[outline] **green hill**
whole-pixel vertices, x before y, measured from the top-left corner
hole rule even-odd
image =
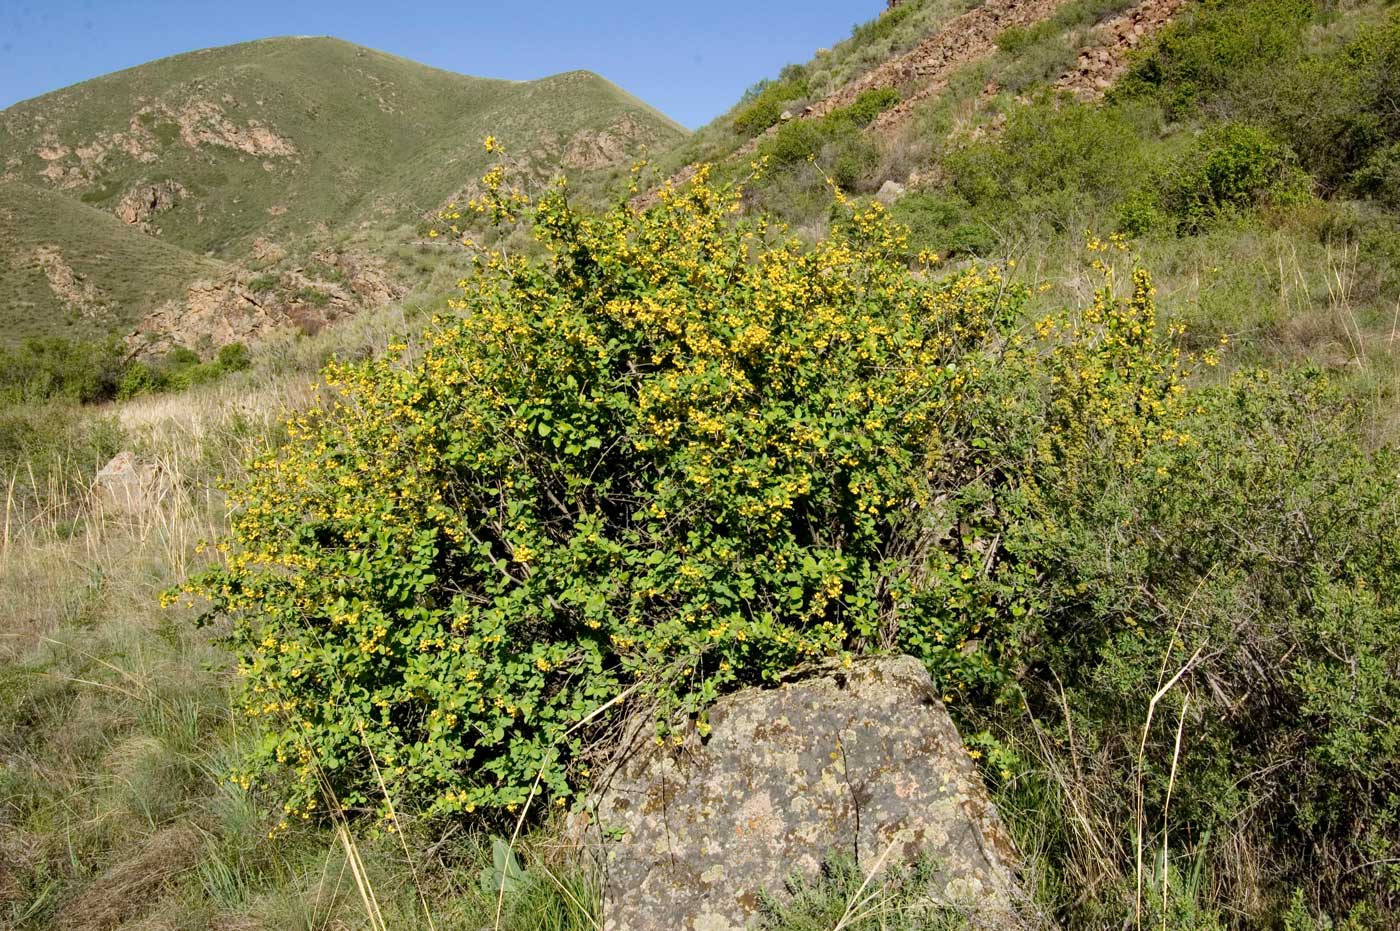
[[[528,82],[483,79],[446,72],[331,38],[278,38],[188,53],[137,67],[29,100],[0,113],[0,162],[7,185],[0,204],[18,215],[34,187],[115,217],[142,234],[193,253],[241,263],[258,239],[281,245],[297,260],[326,245],[329,237],[362,236],[369,228],[398,229],[445,202],[481,174],[488,157],[479,143],[492,133],[540,175],[595,170],[628,163],[645,147],[663,147],[684,136],[685,129],[596,75],[577,71]],[[178,296],[177,276],[158,276],[140,293],[117,282],[128,270],[93,266],[88,279],[117,303],[113,318],[128,321],[150,310],[150,299]],[[65,242],[82,234],[67,209],[31,215],[30,239]],[[23,289],[14,312],[43,305],[42,290]],[[5,319],[6,329],[45,329],[38,319],[21,325]],[[11,264],[6,277],[35,278]]]
[[[226,262],[198,255],[143,233],[110,214],[56,192],[14,182],[0,184],[0,306],[4,314],[0,345],[18,343],[30,337],[61,335],[78,340],[131,329],[143,309],[153,307],[179,293],[192,280],[223,277],[231,271]]]

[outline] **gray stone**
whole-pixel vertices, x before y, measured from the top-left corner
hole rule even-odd
[[[173,483],[168,473],[156,463],[140,462],[132,452],[121,452],[112,458],[96,475],[92,488],[94,504],[101,512],[124,515],[135,515],[157,506],[173,493]]]
[[[937,867],[930,896],[996,928],[1015,928],[1019,895],[1013,873],[1014,850],[954,725],[921,664],[910,656],[863,660],[848,668],[830,667],[770,690],[749,689],[721,699],[708,714],[712,730],[706,741],[693,732],[678,746],[657,747],[647,727],[634,728],[631,746],[593,793],[589,842],[603,865],[606,931],[724,931],[753,926],[763,890],[782,898],[786,880],[798,873],[813,877],[833,854],[853,857],[868,875],[928,855]]]
[[[875,195],[875,199],[886,206],[890,206],[902,196],[903,196],[906,190],[904,185],[892,180],[886,180]]]

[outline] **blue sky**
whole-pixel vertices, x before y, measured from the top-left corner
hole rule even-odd
[[[726,110],[747,87],[791,61],[806,61],[816,49],[846,38],[853,24],[875,17],[886,5],[885,0],[707,0],[688,2],[600,0],[593,2],[438,2],[434,0],[229,0],[217,3],[182,0],[6,0],[0,4],[0,107],[96,76],[180,52],[277,35],[332,35],[442,68],[487,77],[530,79],[572,69],[594,70],[692,128]]]

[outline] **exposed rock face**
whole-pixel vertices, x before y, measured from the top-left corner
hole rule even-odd
[[[548,147],[536,154],[538,160],[546,164],[557,160],[568,169],[594,170],[626,164],[642,146],[652,138],[652,131],[634,116],[627,114],[616,119],[605,128],[598,130],[584,129],[554,143],[562,150],[557,157],[550,157]]]
[[[146,356],[163,354],[179,346],[201,351],[212,351],[221,346],[236,342],[250,344],[279,328],[290,326],[293,322],[286,309],[275,305],[265,305],[237,278],[219,280],[200,280],[191,284],[184,299],[168,301],[149,313],[126,339],[126,345],[135,354]]]
[[[366,306],[373,307],[386,304],[402,296],[403,290],[384,269],[382,260],[365,252],[341,252],[326,250],[314,254],[313,258],[343,274],[355,299]],[[327,285],[318,282],[312,285],[327,289]],[[333,301],[337,290],[330,285]]]
[[[37,248],[33,254],[33,259],[42,269],[51,292],[72,311],[90,319],[95,319],[105,314],[106,304],[104,296],[93,284],[82,279],[67,263],[57,246],[46,245]]]
[[[157,214],[172,208],[187,194],[186,189],[176,181],[167,180],[156,184],[147,183],[138,185],[126,193],[117,204],[115,211],[117,217],[126,223],[149,230],[149,221]]]
[[[1054,87],[1073,93],[1082,101],[1100,98],[1129,68],[1129,54],[1170,23],[1185,4],[1185,0],[1142,0],[1138,4],[1096,26],[1092,33],[1093,45],[1081,49],[1076,66],[1057,80]]]
[[[59,188],[74,188],[94,183],[100,178],[108,161],[124,156],[142,163],[157,162],[164,145],[178,143],[186,148],[217,147],[261,158],[294,159],[300,154],[293,143],[256,119],[239,120],[238,102],[226,96],[219,103],[196,95],[177,101],[163,100],[147,101],[131,116],[126,129],[97,134],[82,144],[70,145],[51,132],[40,139],[32,151],[44,163],[38,175]]]
[[[173,484],[168,472],[155,463],[139,461],[132,452],[121,452],[111,459],[96,475],[92,489],[94,503],[102,513],[118,515],[132,515],[141,513],[159,504],[173,493]]]
[[[928,854],[939,867],[931,894],[938,902],[963,907],[991,928],[1015,929],[1017,892],[1011,864],[1015,853],[957,732],[921,664],[908,657],[869,660],[770,690],[748,690],[720,700],[710,713],[711,735],[703,744],[695,734],[677,750],[640,743],[595,794],[596,818],[591,834],[605,869],[604,915],[606,931],[725,931],[749,926],[758,912],[760,891],[785,895],[785,880],[797,872],[812,876],[832,854],[852,855],[867,873]]]

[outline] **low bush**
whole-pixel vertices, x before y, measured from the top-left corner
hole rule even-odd
[[[848,106],[838,111],[838,118],[847,118],[860,127],[865,127],[875,120],[880,114],[900,101],[900,94],[896,89],[887,87],[865,90]]]
[[[89,403],[110,399],[114,395],[124,362],[122,349],[118,341],[96,342],[78,342],[60,338],[30,339],[15,349],[0,349],[0,404],[57,401]]]
[[[757,135],[779,122],[782,113],[788,105],[803,98],[808,92],[807,80],[802,69],[794,66],[784,70],[783,75],[777,80],[760,85],[756,92],[734,117],[733,124],[736,131],[745,136]]]
[[[1254,100],[1273,96],[1260,93],[1300,55],[1305,30],[1317,14],[1320,6],[1312,0],[1207,0],[1186,11],[1180,19],[1162,31],[1146,53],[1138,58],[1113,95],[1120,97],[1151,97],[1162,104],[1177,119],[1205,111],[1227,119],[1247,118],[1258,113]]]
[[[1254,901],[1254,919],[1266,924],[1288,908],[1286,889],[1305,887],[1312,907],[1339,917],[1370,910],[1379,929],[1400,902],[1400,730],[1390,712],[1400,700],[1400,622],[1396,586],[1400,573],[1400,462],[1392,450],[1372,450],[1359,440],[1366,414],[1318,373],[1241,372],[1228,384],[1185,391],[1191,399],[1163,431],[1170,439],[1132,468],[1113,466],[1120,443],[1096,440],[1080,454],[1047,457],[1025,530],[1008,543],[1044,573],[1047,610],[1022,629],[1023,688],[1039,727],[1029,733],[1019,707],[1011,726],[1039,760],[1053,734],[1055,759],[1077,768],[1074,784],[1095,797],[1097,835],[1070,844],[1092,863],[1061,854],[1070,875],[1092,876],[1104,860],[1132,863],[1134,832],[1150,846],[1170,843],[1175,861],[1203,864],[1221,902]]]
[[[864,134],[847,111],[837,111],[820,119],[796,119],[782,125],[777,132],[761,146],[759,152],[777,169],[789,168],[807,161],[815,161],[843,190],[855,190],[879,164],[880,154],[878,145]]]
[[[1118,112],[1046,95],[1011,110],[1003,132],[951,153],[945,161],[949,189],[971,206],[1001,221],[1046,222],[1061,230],[1073,227],[1086,209],[1116,201],[1139,182],[1143,164],[1142,145],[1135,127]]]
[[[1206,130],[1196,143],[1166,169],[1158,172],[1148,188],[1126,199],[1120,208],[1120,222],[1127,233],[1143,234],[1165,219],[1179,234],[1196,234],[1217,220],[1248,209],[1304,203],[1311,198],[1311,179],[1300,167],[1293,151],[1259,128],[1241,124],[1226,124]]]
[[[892,218],[910,230],[910,240],[916,247],[930,250],[943,257],[949,258],[961,255],[990,256],[996,249],[996,239],[987,224],[973,221],[971,206],[959,197],[931,191],[916,191],[899,198],[891,208]]]
[[[158,360],[150,361],[134,360],[127,365],[117,389],[117,398],[123,400],[149,393],[184,390],[195,385],[210,383],[231,373],[245,370],[251,366],[251,359],[247,347],[240,343],[231,343],[220,348],[214,359],[204,362],[196,353],[184,347],[177,347]]]

